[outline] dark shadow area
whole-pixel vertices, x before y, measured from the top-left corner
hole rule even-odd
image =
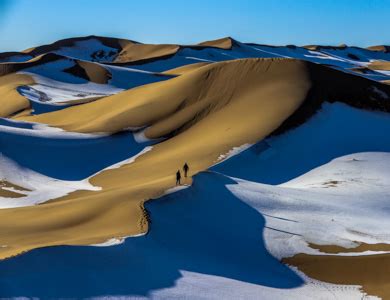
[[[21,122],[15,121],[5,118],[0,118],[0,125],[12,127],[19,128],[29,129],[33,129],[33,123]]]
[[[236,183],[221,175],[210,173],[201,173],[196,176],[193,186],[186,189],[146,203],[146,208],[150,214],[152,221],[150,231],[145,237],[128,238],[124,244],[110,247],[53,247],[34,250],[25,254],[0,262],[0,297],[79,298],[108,295],[115,296],[127,296],[148,295],[158,289],[173,287],[181,275],[180,270],[220,276],[263,286],[286,289],[300,286],[304,282],[296,274],[269,254],[265,247],[263,239],[264,219],[261,214],[234,196],[224,185]]]
[[[56,105],[48,103],[41,103],[34,101],[29,100],[32,110],[31,114],[34,115],[42,114],[56,111],[64,109],[76,105]],[[75,104],[78,105],[80,104]]]
[[[132,132],[123,132],[107,136],[101,136],[85,138],[79,137],[71,137],[67,138],[65,134],[61,137],[49,137],[28,135],[28,132],[23,133],[4,131],[0,131],[0,145],[1,153],[13,160],[22,166],[51,177],[64,180],[81,180],[99,171],[104,168],[133,156],[138,153],[148,145],[147,143],[137,143],[134,139]],[[0,123],[12,127],[26,128],[23,123],[11,124],[7,124],[8,120],[0,119]]]
[[[390,130],[390,114],[386,113],[357,109],[342,103],[337,102],[332,104],[325,102],[320,110],[304,124],[279,135],[263,140],[237,155],[211,168],[211,170],[231,176],[247,180],[269,184],[280,184],[295,178],[338,157],[358,152],[381,151],[390,152],[390,138],[388,134]]]

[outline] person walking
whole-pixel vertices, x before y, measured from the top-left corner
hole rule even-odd
[[[181,174],[179,169],[176,174],[176,185],[181,185]]]
[[[187,176],[187,172],[188,174],[189,167],[187,163],[185,163],[183,167],[184,175],[186,178]]]

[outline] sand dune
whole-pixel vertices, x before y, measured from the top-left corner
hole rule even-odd
[[[207,65],[211,63],[207,62],[198,62],[200,63],[195,63],[179,67],[163,72],[163,74],[178,75],[182,75],[188,72],[195,70],[199,68]]]
[[[0,76],[0,92],[1,96],[0,101],[0,117],[8,117],[12,115],[30,107],[29,101],[18,93],[17,89],[19,85],[33,84],[34,82],[31,76],[24,74],[9,74],[11,75]]]
[[[72,131],[85,132],[118,132],[130,127],[137,128],[147,126],[143,134],[148,138],[170,138],[154,146],[152,150],[137,158],[135,162],[116,169],[104,171],[89,180],[93,185],[103,187],[102,192],[79,191],[50,203],[39,206],[0,211],[0,224],[4,224],[17,213],[24,221],[14,228],[5,227],[9,233],[5,239],[8,245],[16,244],[15,248],[2,249],[3,257],[26,249],[45,245],[89,243],[112,237],[145,232],[147,228],[140,205],[146,200],[160,195],[174,184],[174,173],[187,160],[191,166],[191,175],[205,169],[217,161],[221,154],[228,153],[232,148],[260,140],[276,130],[283,131],[303,123],[317,108],[321,101],[345,101],[359,107],[390,110],[388,103],[368,87],[377,85],[388,92],[389,87],[365,79],[301,61],[282,59],[250,59],[211,64],[172,79],[139,87],[90,103],[36,116],[21,118],[27,121],[40,122]],[[58,210],[63,213],[55,218],[49,217]],[[56,228],[56,234],[47,235],[47,231]],[[48,217],[42,218],[32,217],[42,215],[42,209]],[[372,101],[366,104],[365,97],[371,97]],[[354,88],[345,90],[346,85]],[[67,226],[57,226],[60,222]]]
[[[91,184],[102,187],[101,192],[76,192],[50,203],[38,206],[4,210],[0,210],[0,224],[4,224],[4,242],[11,247],[1,249],[1,256],[5,257],[31,248],[59,244],[81,244],[101,241],[114,236],[125,236],[145,232],[147,227],[141,207],[143,201],[160,195],[175,184],[174,173],[187,160],[191,166],[191,174],[203,170],[215,162],[221,154],[228,152],[232,147],[254,142],[264,137],[277,128],[303,101],[310,85],[303,62],[284,60],[244,60],[203,67],[198,70],[164,82],[156,83],[134,89],[94,102],[31,118],[29,120],[44,122],[69,129],[87,132],[118,131],[131,126],[136,127],[151,124],[145,133],[147,137],[152,138],[163,136],[172,131],[176,131],[175,137],[154,146],[152,150],[137,158],[135,162],[119,168],[105,171],[91,178]],[[10,218],[15,219],[15,212],[19,221],[18,226],[9,227]],[[246,115],[245,119],[237,123],[237,117]],[[265,72],[269,76],[258,76]],[[36,217],[44,212],[44,217]],[[85,119],[79,124],[80,117]],[[235,76],[239,70],[240,77]]]
[[[386,45],[377,45],[368,47],[366,48],[372,51],[388,52],[390,52],[390,47]]]
[[[145,133],[147,138],[157,138],[168,134],[187,124],[197,114],[198,118],[225,107],[230,102],[234,103],[233,98],[233,90],[237,94],[242,91],[246,93],[250,90],[256,93],[257,88],[250,85],[257,80],[255,75],[267,71],[276,73],[269,76],[276,79],[281,74],[297,72],[305,68],[305,64],[297,61],[279,60],[243,60],[232,62],[225,62],[204,67],[176,78],[166,81],[138,87],[87,105],[86,105],[24,119],[27,121],[40,122],[63,128],[70,131],[87,132],[117,132],[129,127],[136,127],[151,126]],[[290,84],[290,78],[282,78],[270,86],[275,88],[280,84]],[[235,72],[237,68],[243,69],[241,78],[237,80]],[[266,82],[261,86],[268,86],[268,79],[262,79]],[[102,114],[110,106],[110,113]],[[108,120],[115,120],[111,124]],[[159,106],[158,110],[152,108]],[[229,81],[230,85],[225,84]]]
[[[370,294],[390,297],[387,275],[377,277],[376,270],[387,272],[389,255],[364,255],[364,251],[389,251],[387,240],[374,241],[372,229],[380,231],[374,215],[381,202],[388,185],[386,172],[372,174],[371,169],[382,170],[378,163],[382,156],[373,162],[372,156],[360,154],[361,159],[335,161],[350,168],[319,174],[315,168],[338,156],[363,151],[388,151],[386,132],[388,122],[386,113],[390,112],[389,59],[386,46],[365,48],[344,46],[277,46],[241,43],[229,37],[192,45],[164,44],[145,44],[123,39],[89,36],[64,40],[27,50],[0,55],[0,117],[13,118],[0,120],[0,145],[5,159],[14,155],[15,164],[20,163],[20,169],[10,170],[4,165],[5,174],[0,182],[0,198],[4,209],[0,209],[0,260],[37,248],[58,245],[88,245],[146,234],[154,217],[145,209],[144,202],[180,190],[175,188],[175,174],[187,161],[190,166],[190,177],[183,179],[184,188],[192,184],[192,176],[210,168],[225,175],[198,175],[203,180],[211,180],[228,175],[239,178],[234,184],[215,190],[215,197],[224,198],[220,192],[228,189],[232,201],[241,200],[264,214],[267,220],[266,235],[273,237],[266,248],[277,258],[291,257],[284,261],[297,267],[309,276],[320,280],[342,284],[359,284]],[[32,171],[59,189],[64,189],[52,195],[26,175]],[[328,220],[338,215],[349,216],[336,224]],[[39,169],[35,163],[43,158],[49,167]],[[62,178],[66,172],[77,173],[77,178]],[[281,225],[280,230],[270,231],[273,224]],[[363,212],[361,223],[352,222]],[[370,198],[369,204],[359,199],[364,196]],[[79,165],[76,156],[87,160]],[[361,165],[368,163],[363,174],[360,170]],[[36,192],[40,198],[34,199],[30,192]],[[324,231],[325,223],[330,233],[317,234]],[[26,147],[27,153],[20,152],[18,148]],[[37,190],[29,190],[35,183]],[[342,257],[339,252],[349,253]],[[351,189],[356,197],[352,199]]]
[[[72,38],[57,41],[51,44],[30,48],[19,53],[13,52],[3,56],[8,57],[19,55],[29,55],[34,57],[49,53],[55,53],[66,56],[77,58],[103,62],[120,63],[130,63],[138,61],[142,61],[161,58],[175,54],[179,49],[188,47],[191,48],[202,49],[210,47],[222,49],[231,49],[233,42],[231,38],[224,38],[203,42],[196,45],[160,44],[144,44],[130,40],[110,38],[98,36],[88,36],[84,37]]]
[[[114,61],[116,63],[127,63],[136,61],[140,61],[159,58],[172,55],[176,53],[181,46],[167,44],[159,45],[143,44],[128,42],[122,42],[122,49],[117,56]]]
[[[229,37],[225,37],[225,38],[218,39],[204,42],[198,44],[199,46],[203,46],[214,47],[222,49],[231,49],[233,45],[233,39]]]

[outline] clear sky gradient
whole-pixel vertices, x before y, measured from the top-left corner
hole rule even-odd
[[[342,44],[365,46],[379,44],[390,44],[390,0],[226,0],[57,0],[0,0],[0,51],[20,50],[34,46],[50,43],[62,38],[90,35],[97,35],[127,38],[147,43],[196,43],[206,40],[229,36],[241,41],[281,45],[290,44],[302,45],[307,44]]]

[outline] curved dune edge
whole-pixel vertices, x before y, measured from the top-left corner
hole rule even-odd
[[[157,58],[172,55],[176,53],[180,49],[180,45],[166,44],[143,44],[135,43],[128,41],[124,41],[126,42],[121,42],[122,49],[118,55],[113,62],[116,63],[127,63]]]
[[[231,49],[233,45],[233,41],[232,38],[228,37],[223,37],[225,38],[222,38],[214,40],[207,41],[197,44],[200,46],[205,46],[218,48],[227,50]]]
[[[175,184],[174,173],[187,161],[190,166],[190,176],[206,169],[217,161],[220,155],[228,152],[234,147],[260,140],[271,133],[302,104],[310,87],[306,64],[300,61],[288,60],[266,60],[252,59],[216,64],[216,67],[206,67],[170,80],[156,83],[124,92],[118,97],[110,97],[90,103],[64,109],[61,115],[62,121],[53,112],[38,119],[53,124],[58,122],[65,128],[79,129],[86,132],[101,131],[107,127],[114,132],[130,125],[145,124],[155,121],[147,136],[158,136],[174,129],[182,128],[172,138],[153,146],[152,150],[140,156],[132,163],[119,168],[103,171],[90,179],[91,184],[102,187],[101,191],[77,191],[66,196],[38,206],[0,210],[0,233],[2,237],[2,243],[9,246],[0,249],[0,258],[5,258],[34,248],[55,245],[74,245],[98,243],[114,237],[134,235],[147,232],[148,226],[142,204],[145,200],[158,197]],[[198,107],[200,115],[191,111],[192,106]],[[183,117],[188,117],[185,128],[183,128]],[[77,123],[79,119],[84,117],[83,124]],[[203,102],[214,105],[203,107]],[[192,184],[189,177],[184,183]],[[155,91],[158,96],[153,97],[151,91]],[[97,122],[91,122],[90,117],[95,118]],[[163,102],[165,111],[161,109]],[[102,115],[100,121],[97,115]],[[135,118],[136,122],[129,124]]]
[[[195,70],[199,68],[211,64],[208,62],[198,62],[200,63],[195,63],[186,65],[172,69],[162,72],[162,74],[175,75],[182,75],[188,72],[194,71]]]
[[[296,267],[310,277],[322,281],[338,284],[357,285],[361,285],[364,291],[370,295],[380,296],[384,299],[390,299],[390,254],[373,255],[351,256],[317,255],[300,254],[281,260],[285,263]]]
[[[30,102],[17,91],[17,88],[22,85],[27,85],[35,83],[32,77],[26,74],[8,74],[10,75],[0,76],[0,96],[1,94],[0,103],[0,117],[8,117],[16,113],[26,109],[30,108]]]
[[[109,79],[111,78],[111,73],[105,68],[102,65],[91,62],[78,60],[77,59],[76,64],[82,68],[88,77],[86,79],[92,82],[100,84],[107,84]]]
[[[199,49],[210,48],[217,48],[225,50],[230,50],[233,46],[233,41],[230,37],[226,37],[220,39],[212,40],[193,45],[164,44],[144,44],[133,42],[134,41],[122,40],[120,41],[121,49],[119,53],[112,63],[115,64],[126,64],[143,63],[155,60],[159,58],[169,57],[175,55],[180,49],[187,48]]]
[[[298,76],[307,76],[306,66],[304,62],[286,59],[246,59],[241,60],[216,63],[198,69],[194,71],[166,81],[149,84],[122,92],[85,105],[68,108],[63,110],[30,117],[21,118],[26,121],[44,123],[70,131],[89,133],[98,132],[104,132],[115,133],[130,127],[134,128],[150,126],[145,133],[147,138],[158,138],[166,135],[175,130],[221,109],[225,108],[242,94],[254,94],[267,87],[264,92],[269,97],[284,97],[285,93],[277,88],[284,84],[288,89],[293,91],[301,89],[303,83],[297,80],[297,87],[294,86],[293,74],[299,70]],[[264,72],[268,72],[268,78],[259,78]],[[301,102],[305,95],[301,95]],[[248,132],[253,130],[248,127]]]

